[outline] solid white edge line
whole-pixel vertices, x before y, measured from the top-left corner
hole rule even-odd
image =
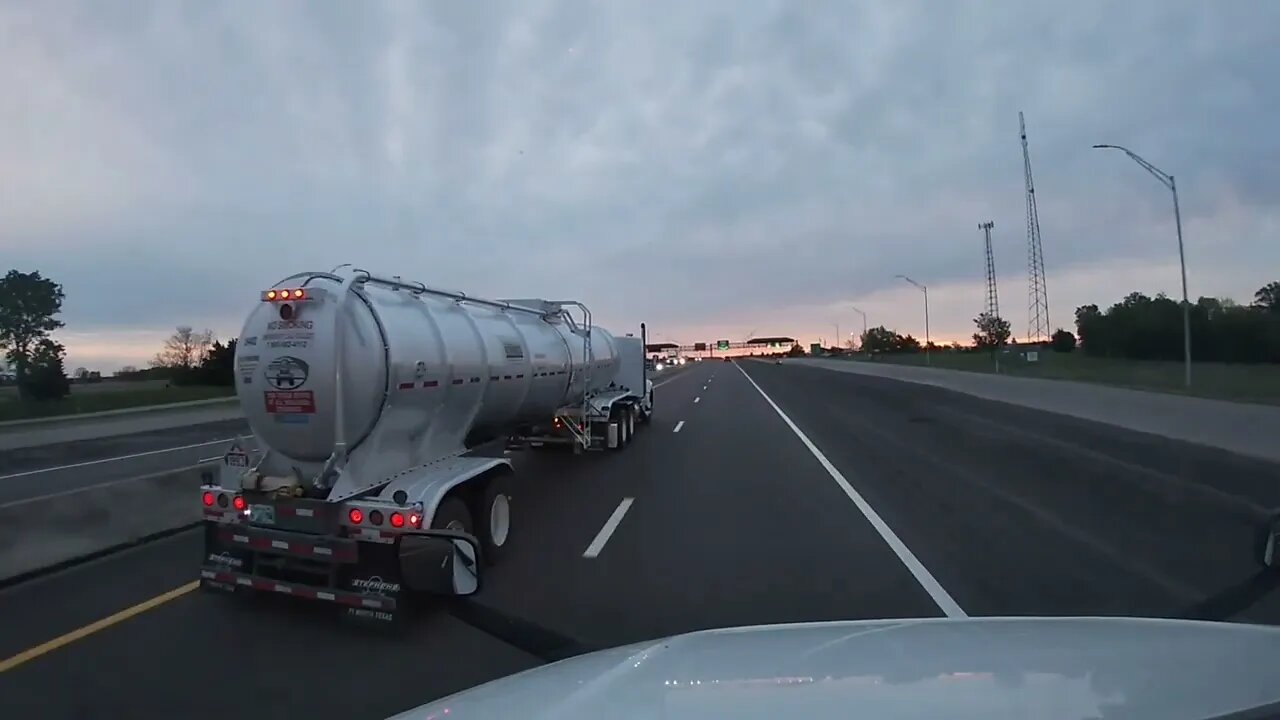
[[[964,619],[968,615],[868,503],[852,486],[843,475],[785,413],[739,365],[734,365],[769,404],[783,421],[803,443],[850,499],[947,617]]]
[[[121,456],[81,462],[72,464],[32,470],[0,476],[0,481],[39,474],[71,469],[86,467],[99,464],[125,460],[177,451],[203,447],[220,443],[230,443],[238,438],[229,438],[182,446],[160,449]]]
[[[9,508],[60,497],[68,496],[95,489],[99,489],[136,481],[142,478],[157,476],[169,472],[176,472],[194,468],[206,463],[198,463],[194,465],[189,465],[139,476],[118,479],[69,489],[52,493],[0,503],[0,509]]]
[[[674,434],[680,432],[686,421],[680,420],[675,426],[673,430]]]
[[[609,539],[620,523],[634,501],[633,497],[625,497],[611,515],[592,542],[583,554],[583,558],[595,558],[600,554]]]

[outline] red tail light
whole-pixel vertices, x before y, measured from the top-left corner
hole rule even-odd
[[[245,500],[242,496],[236,495],[232,502],[234,509],[238,511],[242,511],[246,508],[247,504]]]
[[[411,513],[409,517],[409,522],[412,527],[417,528],[421,528],[422,516],[416,513]]]
[[[351,508],[348,513],[348,520],[354,525],[361,524],[364,518],[363,512],[357,508]]]
[[[405,522],[404,516],[398,512],[393,512],[390,516],[390,524],[395,528],[400,528],[404,526]]]
[[[212,507],[215,501],[215,497],[213,493],[205,491],[202,496],[202,501],[205,507]]]

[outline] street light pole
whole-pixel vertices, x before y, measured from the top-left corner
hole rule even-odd
[[[926,361],[926,365],[931,365],[930,348],[929,311],[927,290],[927,286],[917,282],[906,276],[900,274],[895,276],[902,279],[915,286],[923,292],[924,296],[924,305],[926,332],[926,343],[925,347]]]
[[[1191,388],[1191,351],[1190,306],[1187,285],[1185,255],[1180,216],[1180,209],[1175,178],[1157,168],[1135,153],[1121,146],[1105,144],[1097,144],[1092,147],[1098,149],[1114,149],[1122,151],[1156,178],[1171,191],[1173,199],[1181,274],[1184,340],[1184,383],[1186,387]]]
[[[863,320],[863,332],[860,338],[860,346],[865,343],[866,336],[867,332],[867,317],[865,313],[856,307],[851,306],[853,310],[861,315]]]

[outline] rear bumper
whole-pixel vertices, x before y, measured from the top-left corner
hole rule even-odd
[[[392,622],[406,606],[406,593],[401,584],[397,542],[360,542],[354,539],[207,521],[204,528],[205,546],[200,571],[200,581],[203,588],[227,592],[254,590],[331,603],[355,619]]]

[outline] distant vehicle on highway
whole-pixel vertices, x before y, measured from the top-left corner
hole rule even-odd
[[[722,359],[725,362],[729,362],[732,360],[728,357],[726,357]]]

